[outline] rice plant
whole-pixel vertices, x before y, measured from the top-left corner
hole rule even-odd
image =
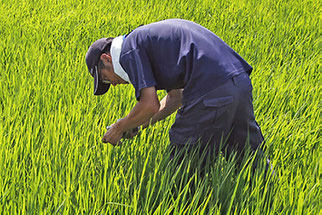
[[[234,214],[320,214],[320,185],[319,146],[320,136],[320,76],[319,1],[304,0],[300,1],[264,0],[185,0],[171,1],[141,0],[83,1],[69,0],[63,1],[41,0],[2,0],[0,10],[0,69],[0,214]],[[132,140],[124,140],[122,146],[116,147],[101,142],[106,126],[125,116],[135,104],[134,88],[130,86],[116,86],[103,96],[93,96],[93,80],[86,69],[85,54],[90,44],[98,38],[125,34],[138,26],[169,18],[180,18],[194,21],[206,27],[219,36],[254,67],[252,75],[255,114],[266,140],[266,155],[270,157],[276,173],[275,178],[270,174],[264,179],[264,164],[260,164],[253,173],[251,166],[255,156],[245,155],[238,166],[236,154],[228,156],[222,153],[211,162],[202,167],[198,153],[186,153],[183,162],[178,165],[178,157],[170,161],[167,147],[169,143],[168,132],[174,120],[174,115],[144,130]],[[164,96],[166,92],[160,91],[158,96]]]

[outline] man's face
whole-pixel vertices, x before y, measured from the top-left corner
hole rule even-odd
[[[113,68],[112,61],[110,54],[102,54],[100,62],[98,64],[98,72],[100,81],[104,82],[105,83],[109,83],[115,86],[119,84],[127,84],[127,82],[122,79],[117,75],[115,73]]]

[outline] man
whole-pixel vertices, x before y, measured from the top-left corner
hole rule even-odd
[[[220,144],[229,149],[242,150],[248,142],[252,150],[256,150],[264,140],[254,116],[252,101],[252,87],[249,76],[253,68],[222,40],[209,30],[193,22],[179,19],[170,19],[138,27],[127,35],[114,38],[107,38],[99,39],[91,45],[86,55],[86,62],[89,70],[94,79],[94,95],[101,95],[107,92],[111,84],[115,86],[119,84],[132,84],[135,89],[135,95],[138,102],[128,115],[111,126],[102,139],[102,141],[114,145],[118,145],[124,133],[142,125],[143,128],[165,118],[181,107],[177,112],[176,119],[169,132],[170,144],[175,148],[180,148],[187,144],[193,146],[197,144],[204,146],[209,145],[213,149],[219,149]],[[159,102],[157,95],[157,90],[167,90],[167,95]]]

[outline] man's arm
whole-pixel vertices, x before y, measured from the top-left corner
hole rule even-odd
[[[114,145],[118,144],[119,140],[121,139],[123,132],[127,131],[133,128],[137,127],[150,120],[152,116],[156,114],[160,108],[160,104],[158,98],[155,87],[149,87],[141,90],[140,94],[140,98],[138,102],[131,111],[129,115],[113,124],[109,130],[107,131],[102,139],[103,142],[108,142]]]
[[[176,90],[172,90],[161,100],[160,105],[160,107],[157,113],[153,115],[153,117],[144,123],[142,126],[144,128],[157,122],[165,118],[170,115],[178,109],[182,104],[182,93],[183,89],[174,89]]]

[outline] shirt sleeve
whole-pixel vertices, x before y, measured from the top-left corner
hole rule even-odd
[[[140,98],[140,93],[143,88],[151,87],[156,86],[156,82],[153,74],[151,64],[146,52],[137,49],[133,49],[123,54],[120,59],[120,63],[128,75],[131,82],[135,89],[135,95],[138,101]]]

